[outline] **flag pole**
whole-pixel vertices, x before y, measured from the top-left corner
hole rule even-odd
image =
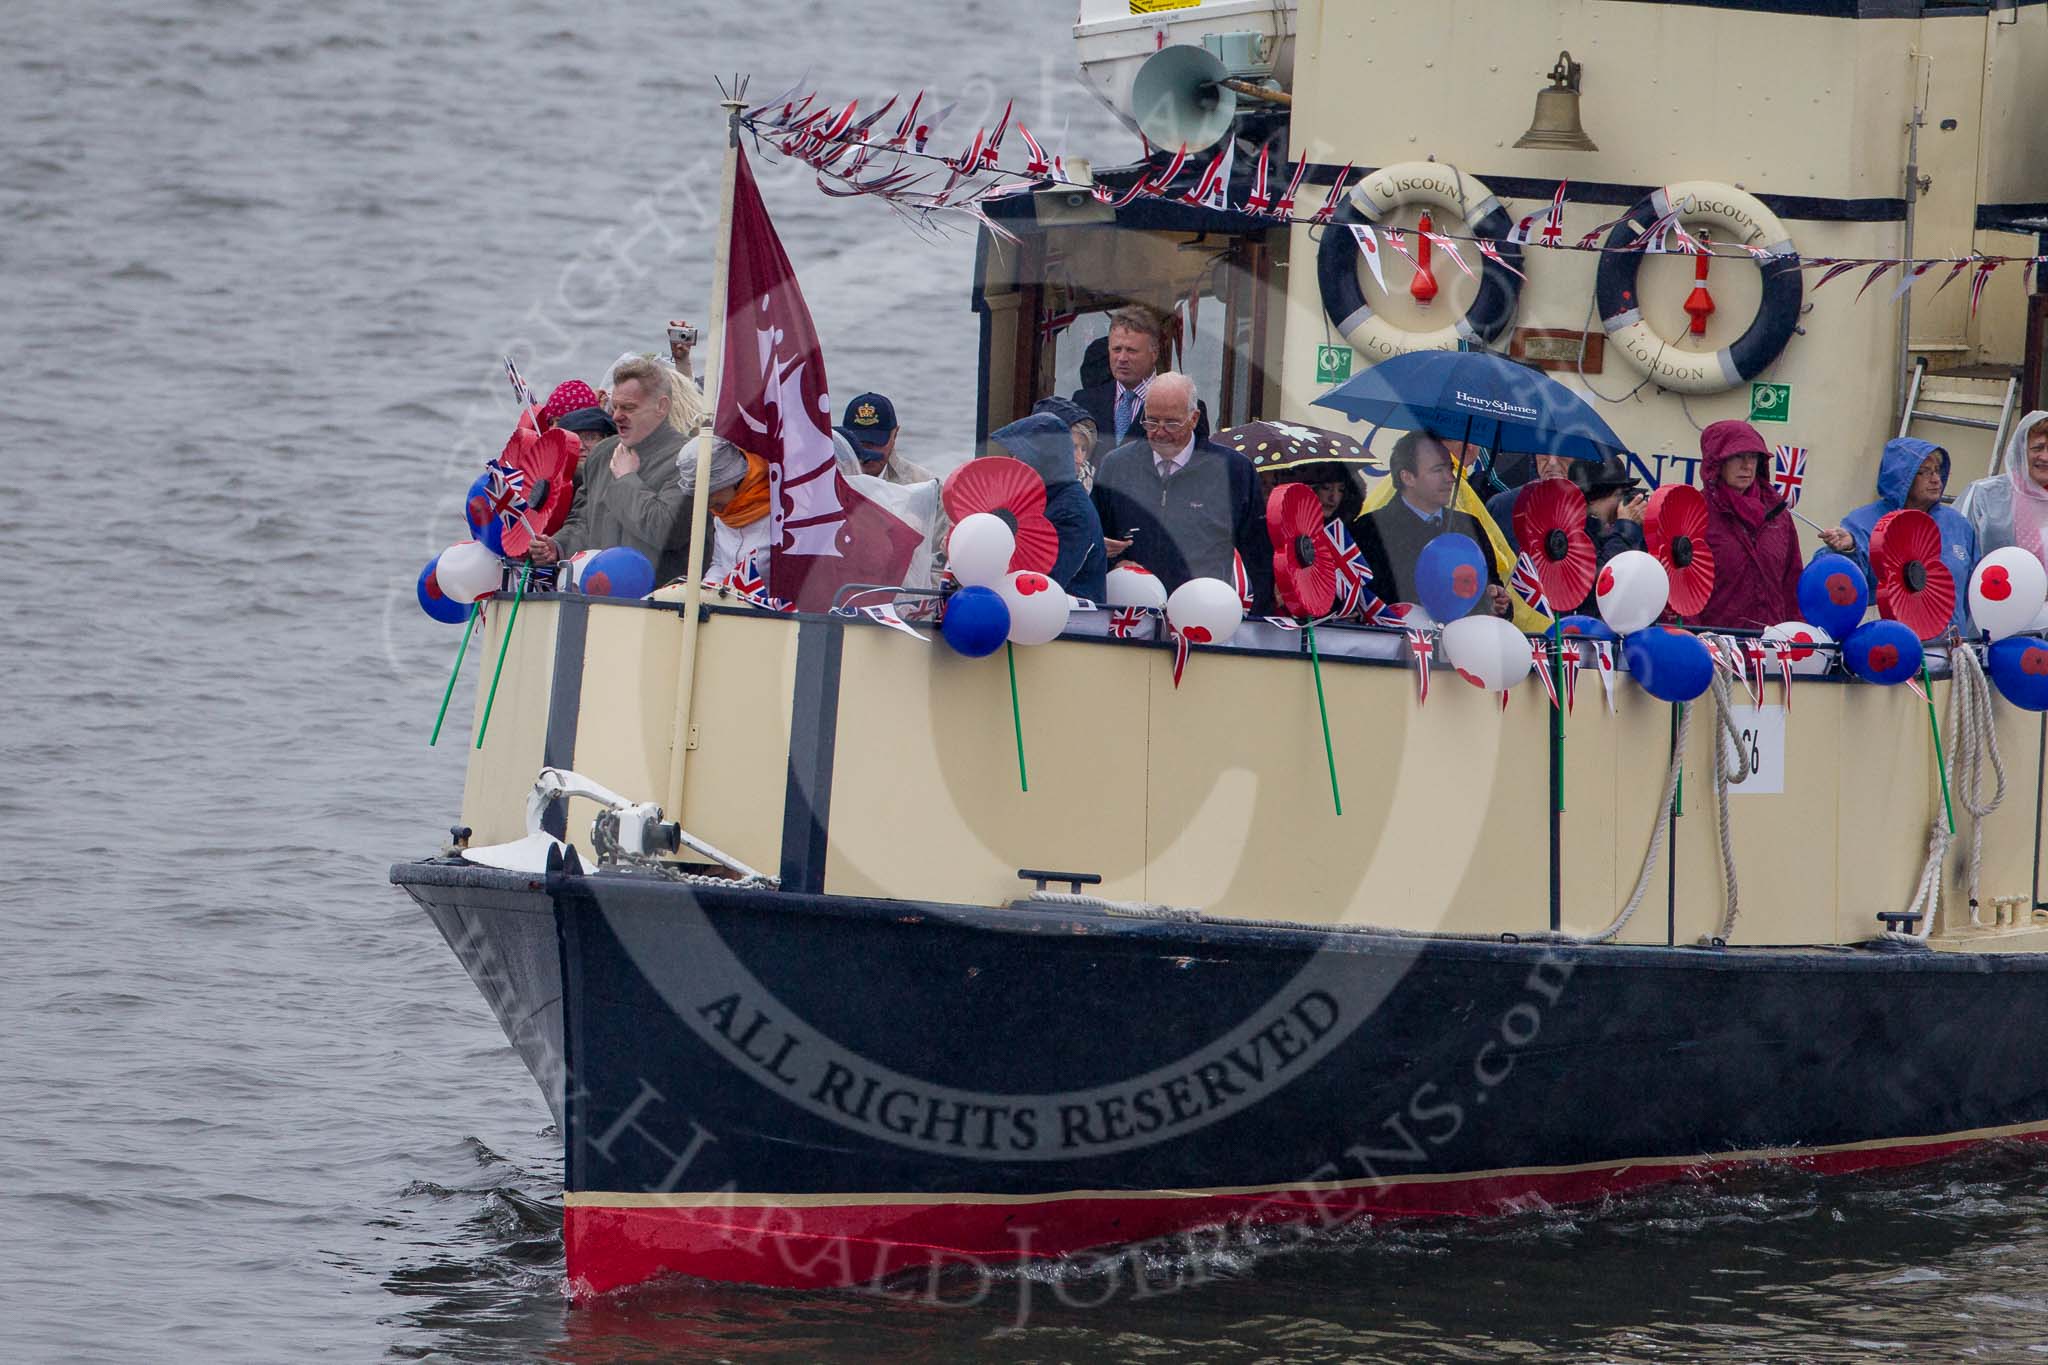
[[[452,668],[429,743],[431,747],[436,746],[452,697],[452,693],[467,652],[469,643],[480,615],[480,601],[473,601],[464,635]]]
[[[1335,815],[1341,817],[1343,813],[1338,776],[1334,760],[1334,750],[1328,718],[1327,707],[1313,625],[1305,625],[1304,630],[1307,646],[1310,653],[1321,722]]]
[[[683,630],[677,677],[677,692],[668,787],[664,807],[670,818],[681,821],[702,596],[703,567],[708,556],[709,484],[718,393],[722,385],[733,209],[743,103],[734,97],[720,101],[726,117],[726,146],[722,169],[719,223],[715,245],[712,299],[707,315],[709,360],[704,388],[707,416],[697,438],[696,471],[691,502],[691,532],[683,600]]]

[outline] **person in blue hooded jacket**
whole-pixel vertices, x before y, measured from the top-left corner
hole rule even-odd
[[[1876,576],[1869,559],[1871,536],[1878,521],[1890,512],[1906,509],[1928,512],[1942,533],[1944,559],[1956,583],[1955,625],[1968,630],[1968,586],[1978,551],[1976,534],[1966,517],[1941,501],[1951,471],[1948,451],[1924,440],[1902,436],[1886,442],[1877,479],[1878,499],[1854,510],[1842,519],[1841,528],[1854,540],[1853,550],[1846,550],[1862,569],[1875,590]]]
[[[1108,563],[1101,524],[1093,501],[1077,476],[1073,441],[1068,424],[1051,413],[1034,413],[992,432],[993,453],[1005,453],[1029,465],[1043,479],[1047,494],[1045,514],[1059,535],[1059,555],[1048,575],[1071,595],[1096,602],[1105,599]]]

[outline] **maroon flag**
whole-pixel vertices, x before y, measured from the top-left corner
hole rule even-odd
[[[717,434],[769,462],[772,550],[768,575],[768,594],[812,612],[828,611],[839,588],[848,583],[900,584],[922,537],[917,530],[859,494],[838,472],[828,422],[829,396],[821,346],[792,267],[770,222],[743,149],[737,155],[722,365],[715,423]]]

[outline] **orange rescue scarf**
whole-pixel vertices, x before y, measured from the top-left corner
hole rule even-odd
[[[743,452],[747,462],[747,472],[737,487],[733,498],[718,515],[718,520],[728,527],[737,530],[753,523],[770,513],[768,467],[766,460],[749,452]]]

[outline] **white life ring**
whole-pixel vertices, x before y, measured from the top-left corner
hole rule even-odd
[[[1521,247],[1506,240],[1513,224],[1508,212],[1484,183],[1440,162],[1411,162],[1385,167],[1363,178],[1343,200],[1321,240],[1317,265],[1322,302],[1330,322],[1369,362],[1419,350],[1458,350],[1466,344],[1484,345],[1498,337],[1514,317],[1519,298]],[[1421,203],[1462,221],[1468,234],[1492,242],[1499,259],[1483,257],[1479,291],[1467,312],[1453,323],[1430,331],[1408,331],[1374,312],[1365,299],[1358,273],[1356,244],[1349,228],[1355,224],[1380,224],[1395,208]]]
[[[1596,282],[1596,297],[1602,324],[1615,349],[1633,367],[1661,388],[1687,394],[1713,394],[1738,386],[1762,373],[1780,355],[1796,330],[1803,298],[1803,281],[1795,248],[1783,224],[1756,198],[1732,186],[1710,181],[1687,181],[1666,186],[1636,204],[1606,239]],[[1631,249],[1649,228],[1676,206],[1685,220],[1710,224],[1721,230],[1715,240],[1764,249],[1771,258],[1759,262],[1763,293],[1756,317],[1740,338],[1712,353],[1678,350],[1642,317],[1635,285],[1644,253]]]

